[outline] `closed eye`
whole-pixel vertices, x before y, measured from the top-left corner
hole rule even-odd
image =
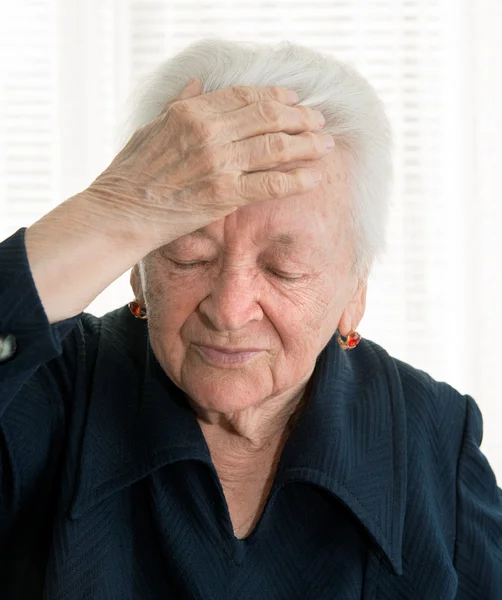
[[[290,281],[298,280],[302,278],[302,275],[296,275],[288,274],[272,269],[268,269],[269,272],[276,277],[283,280]]]
[[[184,262],[180,262],[170,259],[170,262],[177,268],[182,270],[186,270],[193,269],[199,266],[203,266],[208,264],[211,262],[207,260],[202,261]],[[268,272],[279,279],[286,281],[293,281],[301,279],[303,275],[297,275],[289,274],[272,269],[267,269]]]
[[[177,267],[175,268],[184,269],[190,269],[199,266],[205,265],[210,261],[206,261],[184,262],[178,262],[171,259],[170,259],[172,263]]]

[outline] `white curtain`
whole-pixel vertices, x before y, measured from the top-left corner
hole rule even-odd
[[[140,0],[2,0],[0,10],[0,239],[31,223],[66,198],[82,190],[107,166],[118,150],[128,95],[149,70],[196,38],[214,36],[270,42],[289,39],[352,62],[373,83],[385,101],[394,131],[396,144],[393,207],[388,234],[390,248],[370,279],[367,312],[359,328],[360,333],[385,347],[389,353],[474,396],[483,411],[485,426],[483,449],[502,480],[502,438],[497,434],[502,422],[498,368],[502,368],[502,275],[498,265],[502,258],[502,214],[499,176],[502,163],[502,43],[500,39],[502,8],[501,0],[311,0],[242,1]],[[98,297],[87,310],[98,316],[132,299],[127,273]]]

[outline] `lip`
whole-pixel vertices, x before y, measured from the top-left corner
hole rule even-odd
[[[202,356],[206,362],[215,365],[239,365],[245,363],[264,350],[257,348],[234,348],[207,346],[198,344],[194,344],[195,347]]]
[[[262,351],[262,348],[251,347],[247,348],[241,348],[243,347],[236,348],[222,347],[205,345],[201,344],[196,344],[200,347],[204,349],[206,348],[220,352],[230,354],[234,353],[253,352],[257,352]]]

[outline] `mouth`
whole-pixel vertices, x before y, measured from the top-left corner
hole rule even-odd
[[[235,348],[207,346],[204,345],[194,344],[195,348],[205,361],[212,365],[220,366],[229,365],[239,365],[247,362],[255,356],[263,352],[263,349],[255,348]]]

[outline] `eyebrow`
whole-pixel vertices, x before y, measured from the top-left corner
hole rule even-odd
[[[295,245],[298,241],[298,236],[296,235],[282,233],[276,236],[269,236],[268,239],[273,242],[286,246],[290,246]]]
[[[271,242],[290,247],[298,242],[298,235],[282,233],[274,236],[270,235],[267,239]],[[219,241],[210,233],[201,229],[192,232],[189,235],[194,237],[210,239],[216,243]]]

